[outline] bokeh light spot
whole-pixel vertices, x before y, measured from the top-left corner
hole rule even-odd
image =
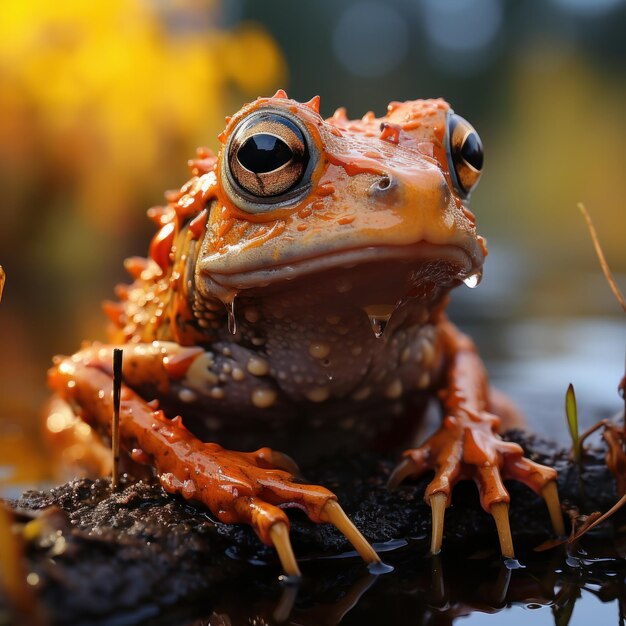
[[[452,52],[463,53],[477,51],[486,47],[493,42],[501,26],[503,18],[501,4],[496,0],[423,0],[424,17],[428,35],[438,47]]]
[[[353,74],[364,77],[376,77],[384,75],[398,66],[407,55],[409,36],[406,21],[393,7],[377,2],[359,2],[347,8],[339,19],[334,32],[333,45],[336,56],[345,69]]]
[[[428,38],[431,58],[438,68],[449,74],[465,77],[483,70],[496,57],[496,41],[503,24],[503,9],[498,0],[423,0],[420,4],[421,16]]]

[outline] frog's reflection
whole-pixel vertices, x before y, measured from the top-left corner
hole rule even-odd
[[[249,587],[242,594],[242,587],[232,588],[217,602],[210,617],[194,622],[193,626],[221,626],[282,624],[304,626],[332,626],[342,623],[375,624],[418,624],[444,626],[475,612],[488,613],[505,612],[512,607],[520,606],[535,609],[550,607],[557,624],[562,622],[580,599],[582,590],[589,591],[604,603],[623,598],[625,586],[624,564],[616,560],[611,563],[622,570],[608,581],[605,574],[596,572],[599,562],[586,569],[575,570],[564,567],[564,552],[557,550],[548,558],[531,556],[525,567],[512,568],[512,564],[502,562],[495,554],[487,558],[460,560],[449,558],[415,559],[415,553],[410,551],[394,557],[395,570],[392,574],[379,576],[364,574],[362,567],[344,564],[328,577],[317,567],[306,576],[300,586],[286,586],[268,593],[267,589]]]
[[[393,574],[378,576],[363,573],[362,567],[344,563],[328,577],[328,568],[313,565],[300,586],[288,586],[269,592],[253,585],[242,594],[242,588],[232,588],[219,600],[210,616],[188,626],[287,625],[296,626],[333,626],[341,623],[445,626],[475,612],[492,613],[505,612],[507,619],[517,619],[506,611],[514,607],[536,609],[549,606],[556,624],[567,623],[576,603],[593,594],[599,601],[624,603],[626,587],[626,569],[622,559],[588,559],[585,566],[575,569],[565,566],[565,552],[557,548],[547,557],[545,553],[527,555],[525,566],[514,568],[511,563],[504,563],[495,555],[476,554],[477,559],[433,558],[416,558],[414,550],[392,555],[395,568]],[[624,606],[619,606],[620,615],[624,614]]]

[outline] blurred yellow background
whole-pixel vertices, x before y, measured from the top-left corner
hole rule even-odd
[[[370,109],[381,115],[388,101],[443,96],[477,127],[485,145],[485,174],[471,204],[492,251],[480,289],[459,294],[455,314],[481,334],[480,320],[560,320],[566,316],[610,320],[607,344],[625,348],[623,321],[601,274],[576,204],[583,200],[593,216],[608,259],[618,277],[626,271],[624,179],[626,76],[626,9],[623,0],[427,0],[286,2],[278,0],[111,0],[107,2],[10,0],[0,3],[0,261],[8,275],[0,316],[0,485],[30,485],[47,476],[46,456],[39,440],[39,414],[46,397],[45,372],[52,354],[73,352],[83,338],[102,338],[104,323],[99,304],[124,277],[122,258],[144,253],[152,230],[144,210],[162,201],[164,190],[180,186],[187,179],[187,161],[201,144],[215,148],[224,118],[252,98],[285,86],[291,96],[301,100],[320,93],[325,116],[341,105],[357,118]],[[495,364],[516,350],[490,336],[484,350]],[[577,342],[581,334],[574,330],[563,342]],[[615,352],[607,358],[614,369]]]

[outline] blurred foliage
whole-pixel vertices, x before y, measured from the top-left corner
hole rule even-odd
[[[158,13],[158,4],[131,0],[115,0],[93,3],[75,0],[53,3],[42,0],[0,3],[0,167],[14,194],[8,207],[21,215],[25,196],[53,187],[100,228],[123,232],[127,210],[133,206],[137,195],[163,188],[163,180],[172,178],[168,170],[192,154],[199,137],[211,139],[220,131],[223,117],[233,103],[274,87],[286,77],[283,58],[270,36],[258,26],[246,23],[228,32],[211,28],[177,31],[168,27],[168,13]],[[216,11],[214,3],[206,2],[186,8],[195,12]],[[241,90],[238,98],[227,98],[230,84]]]
[[[16,447],[16,438],[23,429],[29,437],[39,429],[32,419],[45,396],[44,373],[52,352],[73,350],[82,336],[101,336],[100,299],[110,296],[115,279],[121,278],[122,256],[145,249],[145,209],[159,200],[166,188],[180,186],[188,176],[186,163],[200,144],[217,144],[215,137],[223,127],[224,117],[243,101],[274,90],[286,80],[286,63],[272,36],[261,26],[250,21],[222,26],[222,5],[212,0],[150,2],[139,0],[110,0],[103,2],[28,0],[0,2],[0,186],[3,195],[0,216],[0,254],[8,279],[2,308],[0,378],[0,460],[17,467],[23,479],[32,479],[40,463],[17,464],[19,455],[38,458],[32,449]]]

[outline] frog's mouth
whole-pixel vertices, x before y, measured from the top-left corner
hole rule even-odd
[[[359,305],[376,301],[396,302],[406,297],[422,296],[427,292],[432,295],[451,288],[479,272],[482,265],[482,257],[456,245],[446,244],[435,244],[422,241],[416,244],[395,246],[385,245],[351,249],[299,259],[286,263],[246,271],[216,272],[207,267],[204,273],[218,290],[254,297],[266,294],[286,291],[316,293],[322,298],[332,296],[335,300],[344,295]]]

